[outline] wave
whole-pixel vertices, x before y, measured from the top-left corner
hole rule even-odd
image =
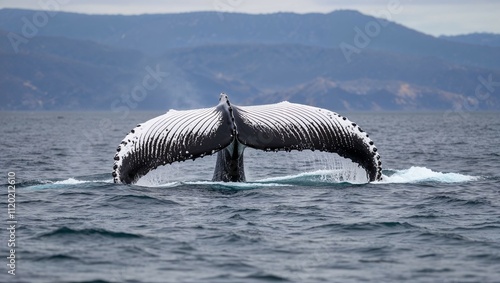
[[[95,236],[115,238],[142,238],[143,236],[141,235],[123,232],[116,232],[104,229],[98,228],[74,229],[65,226],[55,230],[36,236],[38,238],[59,237],[70,236]]]
[[[149,179],[140,179],[135,186],[153,188],[173,188],[187,185],[198,187],[207,187],[219,189],[232,189],[243,190],[270,187],[303,186],[329,186],[333,184],[364,184],[368,183],[366,178],[361,178],[360,174],[347,174],[339,170],[318,170],[314,171],[260,179],[240,183],[234,182],[220,182],[197,180],[199,181],[178,181],[165,183]],[[389,169],[383,171],[383,177],[381,181],[374,182],[371,184],[394,184],[435,183],[458,183],[476,181],[481,177],[467,175],[456,173],[446,173],[434,171],[425,167],[414,167],[408,169],[398,170]],[[69,179],[53,181],[49,180],[33,182],[28,183],[26,187],[34,189],[61,188],[92,184],[91,183],[108,185],[113,183],[112,179],[83,180],[74,178],[67,178]]]
[[[420,183],[424,182],[447,183],[457,183],[475,181],[481,178],[477,176],[472,176],[455,173],[447,173],[437,172],[432,170],[425,167],[410,167],[412,168],[401,170],[387,170],[388,175],[383,175],[382,181],[378,181],[373,183],[385,184],[396,183]]]
[[[190,181],[180,182],[158,183],[147,181],[140,181],[136,185],[147,187],[168,188],[178,187],[183,185],[200,186],[207,186],[215,188],[243,189],[253,189],[261,187],[269,187],[292,186],[288,184],[272,183],[258,182],[260,181],[252,182],[233,182],[211,181]]]
[[[71,185],[87,183],[103,183],[101,182],[108,183],[112,183],[113,181],[112,179],[106,180],[78,180],[73,178],[69,178],[69,179],[58,181],[53,182],[53,184],[58,185]]]
[[[412,229],[419,229],[419,227],[415,225],[411,224],[407,222],[402,222],[397,221],[393,222],[371,222],[349,223],[337,223],[323,224],[315,226],[308,228],[308,230],[314,230],[331,229],[337,231],[374,231],[380,229],[405,229],[403,230]]]
[[[305,172],[282,176],[265,178],[241,183],[202,181],[171,182],[162,184],[153,182],[151,180],[145,181],[140,180],[137,184],[141,186],[150,187],[176,187],[184,185],[197,185],[226,188],[239,189],[252,189],[262,187],[293,186],[322,186],[336,184],[364,184],[368,183],[366,178],[364,179],[357,174],[348,175],[340,170],[315,170],[317,171]],[[455,173],[445,173],[434,171],[425,167],[412,167],[408,169],[398,170],[384,170],[383,180],[374,182],[372,184],[399,184],[426,183],[430,182],[435,183],[457,183],[475,181],[481,178],[477,176],[472,176]]]
[[[70,260],[74,261],[83,262],[80,258],[73,256],[65,254],[55,254],[51,255],[48,255],[39,257],[35,260],[40,261],[66,261]]]
[[[75,185],[99,184],[110,184],[114,181],[110,178],[105,180],[98,179],[86,180],[80,180],[72,177],[64,180],[44,180],[30,181],[19,184],[21,188],[22,187],[34,190],[39,190],[53,188],[60,188],[71,187]]]
[[[172,200],[164,199],[151,196],[147,195],[137,195],[128,194],[124,195],[117,195],[106,199],[106,205],[112,205],[120,208],[127,207],[132,203],[135,205],[145,204],[143,205],[180,205],[179,203]]]

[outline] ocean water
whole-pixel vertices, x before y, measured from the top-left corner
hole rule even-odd
[[[362,172],[353,164],[334,155],[315,152],[285,153],[267,153],[250,150],[246,152],[247,183],[219,183],[210,181],[215,160],[211,157],[160,168],[149,174],[136,185],[113,184],[111,174],[115,149],[127,132],[137,124],[160,114],[151,112],[129,113],[124,117],[114,113],[52,113],[4,112],[0,114],[2,132],[0,161],[2,196],[0,200],[3,219],[7,218],[8,172],[14,172],[16,185],[15,277],[9,274],[7,245],[9,237],[7,219],[1,224],[0,253],[3,260],[0,282],[372,282],[500,282],[500,113],[449,112],[445,113],[342,113],[363,127],[375,142],[382,157],[384,181],[366,184]]]

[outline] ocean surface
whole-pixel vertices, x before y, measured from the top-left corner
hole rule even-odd
[[[0,116],[2,133],[0,162],[2,195],[0,202],[3,219],[0,242],[1,282],[339,282],[500,282],[500,113],[449,112],[445,113],[343,113],[369,133],[382,155],[384,180],[367,184],[362,172],[351,162],[334,155],[315,152],[277,153],[246,150],[247,183],[228,183],[210,182],[216,158],[210,157],[159,168],[133,185],[113,184],[111,174],[115,149],[125,135],[136,125],[160,114],[152,112],[109,113],[95,112],[78,113],[62,112],[1,112]],[[8,172],[15,173],[16,265],[15,276],[9,275],[7,205]]]

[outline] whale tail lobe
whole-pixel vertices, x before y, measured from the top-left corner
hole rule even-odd
[[[364,168],[370,181],[380,180],[382,175],[380,156],[372,140],[357,124],[351,122],[345,117],[325,109],[287,102],[265,105],[243,107],[232,105],[226,94],[221,94],[218,106],[210,108],[180,111],[171,110],[136,127],[126,136],[118,147],[113,168],[114,183],[133,183],[153,169],[159,166],[218,153],[214,176],[214,181],[244,181],[243,150],[247,147],[267,151],[316,150],[334,153],[351,160]]]

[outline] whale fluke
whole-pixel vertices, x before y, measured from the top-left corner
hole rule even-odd
[[[256,106],[235,106],[230,103],[227,95],[221,94],[218,106],[209,108],[181,111],[171,110],[136,127],[125,137],[117,149],[113,170],[114,183],[133,183],[153,169],[165,164],[197,158],[218,153],[213,181],[244,181],[243,151],[247,147],[268,151],[316,150],[334,153],[351,160],[364,168],[370,181],[380,180],[382,175],[380,156],[371,139],[359,126],[338,114],[325,109],[287,102]]]

